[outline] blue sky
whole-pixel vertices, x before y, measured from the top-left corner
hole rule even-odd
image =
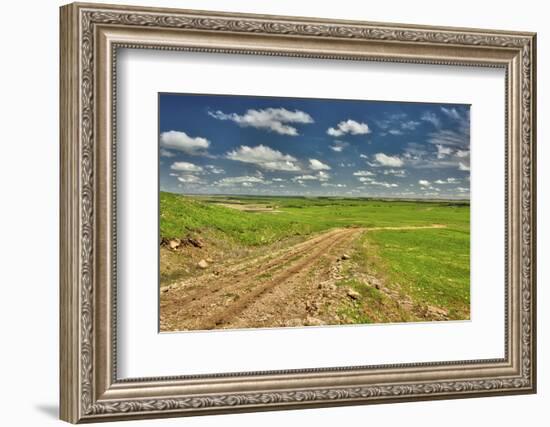
[[[227,194],[383,197],[410,198],[469,198],[470,182],[470,105],[390,102],[349,100],[179,94],[163,94],[159,95],[159,138],[160,190],[188,194]]]

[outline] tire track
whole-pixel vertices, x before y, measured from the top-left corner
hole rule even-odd
[[[176,304],[181,307],[188,304],[200,298],[206,293],[214,294],[219,293],[231,293],[234,289],[244,286],[241,282],[245,279],[249,281],[254,279],[260,280],[262,276],[268,275],[274,270],[280,269],[283,266],[294,259],[306,255],[314,246],[322,244],[331,239],[335,235],[341,232],[341,230],[331,230],[288,248],[281,249],[274,254],[265,255],[243,262],[232,268],[225,269],[222,276],[218,276],[211,274],[204,275],[198,278],[191,278],[174,285],[169,285],[161,289],[161,306],[163,310],[170,310],[167,306],[163,305],[163,301],[169,302],[172,299],[177,299]],[[260,265],[265,259],[269,259],[268,263],[264,265]],[[249,269],[255,266],[255,270],[252,274]],[[173,298],[164,295],[167,291]],[[212,290],[212,283],[214,280],[216,284]]]
[[[361,232],[364,229],[340,229],[332,230],[288,248],[269,262],[267,268],[262,267],[253,274],[248,271],[244,271],[235,276],[226,274],[222,277],[208,276],[201,277],[195,288],[190,291],[183,288],[176,288],[161,294],[161,330],[210,329],[217,327],[246,308],[246,306],[266,292],[315,262],[322,254],[328,251],[347,236]],[[224,295],[236,295],[231,302],[224,301]],[[276,267],[280,270],[270,278],[268,273]],[[252,262],[251,266],[257,265],[257,262]]]
[[[330,230],[287,248],[283,248],[271,254],[261,255],[224,269],[221,275],[207,274],[163,288],[160,295],[161,331],[206,330],[220,328],[235,327],[250,327],[249,323],[258,323],[253,321],[258,307],[265,306],[270,301],[278,306],[273,309],[282,313],[287,311],[284,306],[292,303],[294,290],[299,289],[304,292],[311,292],[308,274],[316,267],[315,276],[319,276],[325,262],[332,256],[336,249],[343,251],[352,239],[362,232],[385,230],[409,230],[447,227],[439,223],[426,226],[379,227],[365,228],[342,228]],[[275,290],[281,297],[276,300],[264,298]]]
[[[206,319],[203,325],[204,329],[211,329],[217,327],[223,327],[224,324],[228,324],[251,304],[259,299],[267,292],[273,288],[282,284],[293,276],[304,272],[314,267],[316,262],[324,253],[328,252],[351,234],[357,232],[356,230],[351,232],[349,231],[340,234],[330,241],[328,245],[318,248],[305,257],[299,262],[276,276],[266,283],[256,287],[254,290],[248,293],[226,309]]]

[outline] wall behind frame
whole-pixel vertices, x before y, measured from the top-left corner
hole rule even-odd
[[[2,42],[3,54],[0,83],[0,187],[2,206],[0,213],[0,319],[4,350],[0,355],[2,418],[6,425],[62,425],[57,419],[58,384],[58,132],[58,8],[63,2],[54,0],[3,3]],[[550,243],[541,236],[550,236],[550,226],[543,220],[550,217],[550,196],[544,192],[550,181],[549,168],[541,167],[550,162],[550,150],[544,142],[550,138],[550,126],[539,119],[538,138],[538,185],[539,303],[538,335],[539,393],[534,395],[277,412],[129,422],[123,426],[258,426],[302,425],[327,426],[359,423],[397,426],[405,422],[410,426],[456,426],[489,424],[497,426],[540,425],[550,403],[550,377],[546,362],[550,354],[550,340],[545,336],[546,326],[550,321],[550,291],[543,285],[550,281],[550,268],[543,261],[550,252]],[[282,0],[267,2],[248,0],[196,0],[124,1],[108,0],[112,3],[270,14],[308,16],[330,18],[534,31],[538,31],[538,117],[550,116],[546,75],[550,75],[550,57],[542,53],[550,51],[550,32],[545,19],[544,4],[535,0],[482,2],[470,0],[452,2],[391,0],[382,2]]]

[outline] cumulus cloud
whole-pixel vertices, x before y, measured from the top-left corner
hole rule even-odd
[[[371,133],[369,127],[366,123],[360,122],[351,119],[347,119],[349,120],[339,122],[336,127],[331,127],[327,129],[327,134],[335,137],[339,137],[346,134],[359,135]]]
[[[444,180],[440,179],[437,180],[433,183],[442,185],[451,184],[456,184],[460,182],[457,178],[452,177],[448,177],[448,178]]]
[[[259,145],[254,147],[244,146],[240,146],[238,149],[228,152],[225,157],[231,160],[238,161],[245,163],[254,164],[264,169],[278,171],[289,171],[293,172],[300,171],[300,168],[297,164],[297,159],[290,155],[281,153],[280,151],[271,149],[271,148],[263,145]]]
[[[205,152],[208,148],[211,142],[205,138],[199,137],[190,137],[184,132],[171,130],[160,134],[160,144],[162,148],[181,151],[193,155],[197,155]]]
[[[387,188],[396,188],[399,186],[395,183],[391,183],[383,181],[379,181],[370,177],[359,177],[358,180],[363,183],[365,184],[377,186],[381,186]]]
[[[178,176],[177,177],[178,181],[185,183],[199,184],[204,183],[201,178],[191,174],[186,174]]]
[[[333,151],[338,152],[342,152],[345,148],[349,146],[349,143],[342,141],[337,140],[330,146],[328,147]]]
[[[238,176],[236,177],[230,177],[224,178],[216,182],[215,185],[224,187],[225,186],[232,186],[239,185],[251,187],[255,184],[268,184],[269,182],[260,177],[254,176]]]
[[[323,171],[319,171],[317,175],[318,176],[320,181],[327,181],[330,177],[331,176],[327,173]]]
[[[331,168],[330,166],[316,159],[309,159],[309,165],[310,169],[315,170],[330,170]]]
[[[195,173],[202,172],[203,168],[202,167],[189,162],[182,161],[180,162],[175,162],[170,166],[171,170],[173,170],[183,172],[188,172]]]
[[[382,166],[395,167],[400,167],[404,164],[403,160],[396,156],[387,155],[383,153],[377,153],[374,157],[377,163]]]
[[[314,180],[318,180],[318,177],[313,175],[308,174],[306,175],[302,175],[292,178],[293,181],[301,181]]]
[[[265,109],[249,109],[242,115],[234,113],[225,113],[219,110],[214,112],[211,111],[207,113],[212,117],[219,120],[229,120],[234,122],[243,127],[252,127],[260,129],[266,129],[284,135],[296,136],[298,133],[297,129],[288,123],[308,124],[314,122],[313,118],[306,112],[298,110],[291,111],[284,108],[267,108]]]
[[[470,171],[470,167],[469,165],[462,162],[459,162],[458,169],[461,171]]]
[[[318,181],[322,182],[327,181],[329,180],[330,176],[327,172],[321,171],[314,175],[310,174],[301,175],[293,178],[292,177],[292,181],[301,183],[303,181]]]
[[[407,171],[403,169],[387,169],[383,171],[384,176],[385,175],[389,175],[401,178],[403,178],[407,176]]]
[[[364,170],[359,170],[355,172],[352,174],[355,176],[363,177],[372,176],[376,175],[373,172]]]
[[[427,180],[419,180],[418,182],[421,186],[428,187],[432,184]]]
[[[225,172],[224,170],[214,165],[205,165],[205,167],[210,173],[215,174],[224,174]]]
[[[167,158],[174,157],[175,155],[175,154],[168,150],[161,148],[159,153],[161,157],[165,157]]]
[[[346,184],[339,183],[335,184],[323,182],[322,184],[321,182],[321,186],[326,187],[343,188],[347,187],[346,186]]]
[[[439,145],[436,145],[438,152],[437,150],[437,155],[438,159],[441,159],[446,157],[452,154],[453,150],[449,147],[438,144]]]

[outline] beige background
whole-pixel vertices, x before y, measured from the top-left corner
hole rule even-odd
[[[4,345],[0,357],[2,424],[40,426],[60,424],[57,420],[58,296],[58,140],[58,7],[62,2],[50,0],[5,3],[3,7],[1,31],[3,56],[0,83],[0,186],[2,205],[0,227],[0,321]],[[546,143],[549,128],[543,120],[539,120],[539,331],[539,394],[535,396],[520,396],[372,406],[277,412],[156,421],[125,422],[124,426],[174,425],[201,426],[228,425],[250,426],[309,425],[326,426],[353,423],[424,426],[444,424],[448,426],[481,425],[542,425],[550,403],[550,379],[545,364],[549,359],[550,345],[544,333],[550,318],[548,314],[549,295],[544,286],[550,272],[543,259],[549,256],[550,244],[541,237],[550,235],[548,224],[541,219],[550,217],[550,198],[544,190],[550,178],[549,169],[550,154]],[[461,2],[411,1],[360,2],[356,0],[323,1],[291,0],[264,1],[226,0],[144,1],[132,0],[132,4],[291,15],[313,15],[318,17],[539,31],[539,90],[538,117],[550,116],[546,75],[550,75],[550,58],[543,53],[550,51],[550,31],[545,20],[544,3],[530,0],[520,2],[498,1],[485,2],[465,0]]]

